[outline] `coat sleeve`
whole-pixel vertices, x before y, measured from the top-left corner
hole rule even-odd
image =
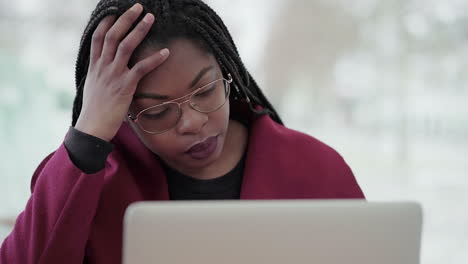
[[[43,160],[34,173],[31,184],[32,193],[23,212],[17,218],[13,231],[4,241],[0,249],[0,263],[33,264],[83,263],[85,249],[94,216],[98,205],[100,194],[104,184],[104,179],[107,168],[93,174],[85,174],[73,164],[63,143],[56,151]]]

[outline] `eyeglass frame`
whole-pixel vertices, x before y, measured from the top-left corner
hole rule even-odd
[[[187,102],[190,102],[190,100],[194,94],[210,85],[214,83],[222,80],[227,82],[227,89],[228,89],[225,102],[218,107],[213,110],[209,111],[201,111],[197,109],[191,104],[189,103],[189,106],[196,111],[202,113],[209,113],[214,112],[218,110],[226,104],[230,95],[230,85],[233,81],[231,74],[227,73],[229,79],[224,78],[220,78],[210,82],[198,88],[192,92],[181,97],[159,104],[148,107],[142,110],[134,117],[129,113],[127,115],[128,119],[134,123],[138,124],[142,131],[153,135],[165,133],[166,132],[177,126],[178,122],[179,122],[182,115],[182,110],[181,105]],[[138,121],[139,116],[144,112],[150,109],[158,107],[165,105],[166,104],[177,104],[178,114],[177,120],[172,127],[162,131],[155,132],[151,132],[145,129]],[[187,97],[190,98],[180,103],[175,101],[177,101]]]

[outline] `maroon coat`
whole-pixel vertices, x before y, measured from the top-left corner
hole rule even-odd
[[[0,250],[0,264],[6,264],[73,264],[83,263],[85,258],[88,263],[111,264],[121,263],[122,229],[124,211],[130,203],[143,200],[169,200],[168,188],[164,171],[152,152],[145,147],[134,134],[125,122],[113,140],[114,150],[109,156],[104,169],[94,174],[85,174],[72,163],[63,144],[39,165],[33,176],[31,186],[32,194],[24,211],[19,216],[13,231],[4,241]],[[311,136],[289,129],[275,122],[268,116],[264,115],[255,119],[251,125],[240,199],[330,199],[365,198],[352,172],[341,156],[336,151]]]

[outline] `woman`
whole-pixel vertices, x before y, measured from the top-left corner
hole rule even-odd
[[[221,20],[212,9],[199,0],[149,0],[136,3],[132,0],[103,0],[98,3],[83,34],[76,67],[76,79],[77,91],[74,103],[72,124],[61,146],[39,165],[32,178],[32,194],[24,211],[18,218],[13,231],[4,242],[0,252],[0,263],[121,263],[121,255],[123,214],[130,203],[145,200],[220,199],[326,199],[365,198],[350,169],[338,153],[316,139],[285,127],[276,111],[268,101],[243,65],[231,36]]]

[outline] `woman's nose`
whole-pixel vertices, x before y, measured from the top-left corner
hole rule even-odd
[[[179,121],[176,127],[178,134],[195,134],[199,133],[204,126],[208,120],[208,116],[206,113],[202,113],[195,110],[187,104],[183,104],[181,107],[181,116]]]

